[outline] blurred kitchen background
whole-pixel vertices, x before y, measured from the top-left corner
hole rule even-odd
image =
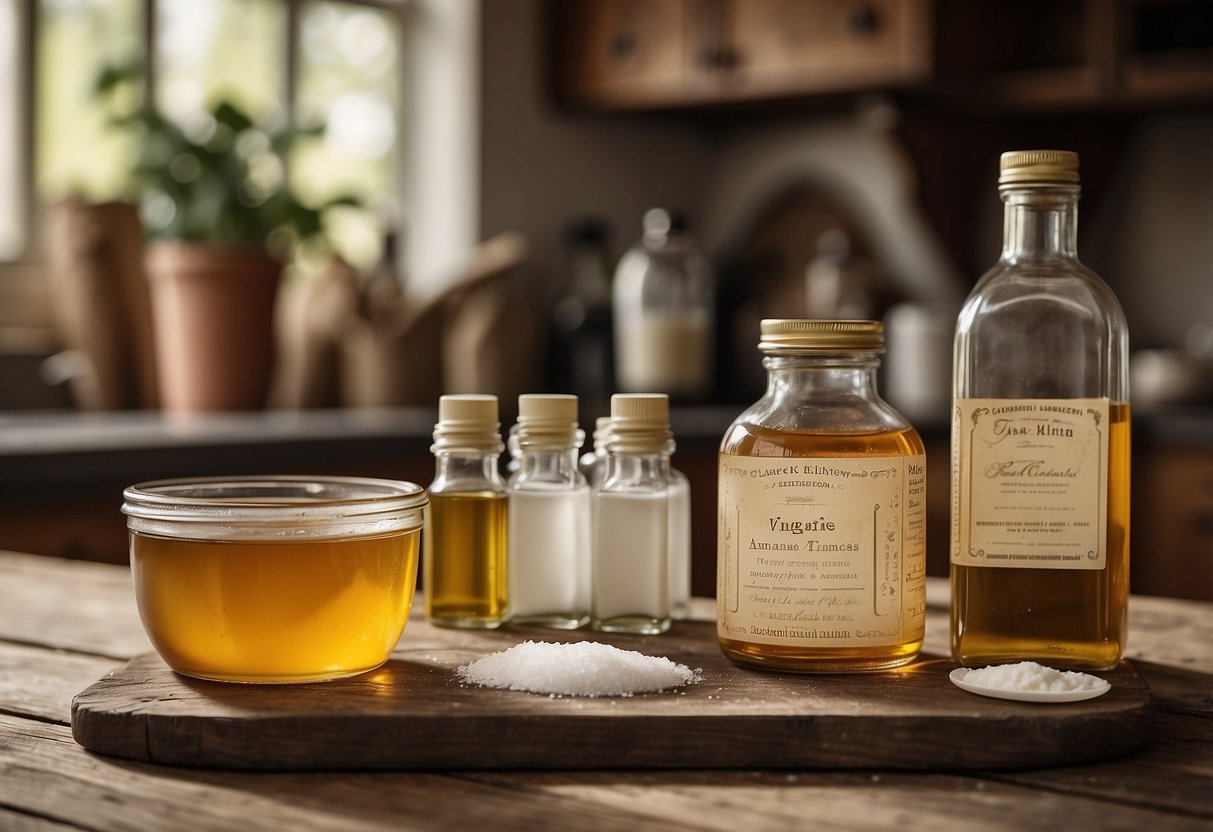
[[[929,571],[946,575],[950,338],[958,305],[1000,250],[1002,209],[995,190],[999,152],[1034,147],[1073,149],[1081,155],[1080,256],[1114,288],[1130,320],[1134,422],[1133,591],[1213,599],[1213,4],[1203,0],[86,0],[0,0],[0,547],[117,562],[126,558],[118,498],[122,485],[149,477],[300,470],[430,479],[429,437],[440,392],[496,392],[508,427],[518,392],[578,392],[587,429],[617,389],[664,389],[675,397],[676,462],[694,483],[696,593],[714,592],[715,447],[727,423],[762,390],[756,330],[761,317],[871,317],[885,320],[889,347],[881,377],[886,396],[916,422],[929,444]]]

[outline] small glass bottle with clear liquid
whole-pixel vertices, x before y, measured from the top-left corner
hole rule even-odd
[[[883,349],[883,326],[875,321],[800,320],[762,320],[760,348],[769,379],[765,396],[738,416],[723,438],[719,455],[717,623],[720,648],[732,661],[761,668],[803,672],[876,670],[907,664],[918,655],[925,631],[925,463],[923,443],[914,428],[876,393],[876,372]]]
[[[967,666],[1034,660],[1052,666],[1092,670],[1114,669],[1124,651],[1128,586],[1130,428],[1127,373],[1128,337],[1124,314],[1107,284],[1078,261],[1076,239],[1079,182],[1077,154],[1046,150],[1003,153],[998,187],[1005,206],[1003,251],[997,264],[979,280],[958,318],[954,347],[952,452],[951,643],[955,660]]]
[[[577,466],[577,451],[585,438],[577,423],[577,397],[570,395],[521,394],[516,436],[519,467],[509,480],[509,528],[510,598],[513,622],[565,629],[578,628],[590,621],[591,591],[591,492]]]
[[[427,489],[430,495],[429,520],[423,536],[425,615],[430,623],[444,627],[489,629],[498,627],[508,619],[507,521],[507,494],[497,466],[502,449],[497,397],[490,395],[445,395],[439,399],[439,421],[434,431],[435,478]]]
[[[671,624],[669,582],[670,511],[667,445],[670,441],[668,396],[664,394],[615,394],[611,402],[611,418],[605,439],[606,463],[605,477],[594,497],[595,511],[593,610],[592,626],[599,631],[650,634],[666,632]]]

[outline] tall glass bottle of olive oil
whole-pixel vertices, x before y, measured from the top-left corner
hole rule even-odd
[[[970,666],[1029,660],[1060,667],[1100,670],[1116,667],[1124,650],[1128,585],[1130,427],[1127,370],[1128,337],[1124,314],[1106,283],[1079,262],[1076,247],[1077,205],[1080,193],[1077,154],[1046,150],[1003,153],[998,189],[1005,208],[1003,251],[998,262],[977,284],[960,314],[955,337],[952,442],[951,572],[952,602],[951,646],[957,662]]]

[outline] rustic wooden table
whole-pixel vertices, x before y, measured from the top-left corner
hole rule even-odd
[[[710,829],[730,832],[817,827],[842,830],[904,828],[1014,830],[1064,826],[1072,830],[1209,829],[1213,816],[1213,605],[1149,597],[1132,599],[1129,658],[1151,687],[1158,709],[1152,745],[1137,755],[1111,762],[1048,769],[972,773],[881,771],[555,771],[258,773],[175,768],[95,756],[74,743],[68,719],[73,696],[130,658],[150,650],[135,612],[128,571],[121,567],[0,552],[0,830],[131,829],[613,829]],[[930,579],[927,651],[946,655],[946,581]]]

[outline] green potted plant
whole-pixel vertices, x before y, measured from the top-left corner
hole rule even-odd
[[[302,244],[315,244],[323,236],[321,213],[336,204],[358,204],[346,197],[315,208],[303,205],[291,193],[285,182],[285,158],[292,143],[302,135],[316,135],[320,130],[264,129],[231,103],[219,103],[187,130],[146,104],[115,115],[113,123],[140,132],[140,149],[132,171],[140,196],[140,211],[148,240],[145,255],[162,408],[172,411],[252,409],[264,405],[273,366],[274,306],[284,261]],[[139,77],[136,69],[109,68],[99,76],[97,92],[115,102],[118,87]]]

